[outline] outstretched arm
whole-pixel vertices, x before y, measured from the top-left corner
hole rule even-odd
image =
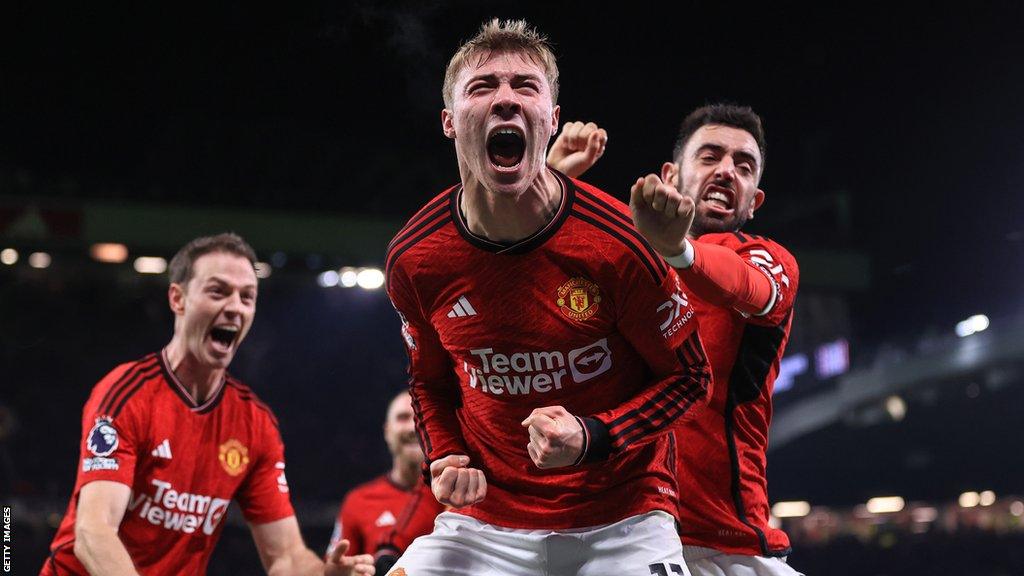
[[[702,299],[717,306],[732,308],[749,315],[758,315],[767,312],[775,301],[776,291],[774,283],[764,271],[741,257],[729,248],[686,239],[695,213],[693,200],[680,194],[674,187],[662,181],[656,174],[637,179],[631,190],[630,206],[635,227],[655,249],[675,268],[688,288]]]
[[[251,524],[250,528],[262,563],[269,576],[314,575],[345,576],[359,575],[370,576],[374,575],[373,557],[369,555],[345,556],[344,554],[348,549],[348,540],[341,540],[329,556],[326,565],[304,544],[295,515],[264,524]]]

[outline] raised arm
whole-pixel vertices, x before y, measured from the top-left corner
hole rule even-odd
[[[631,192],[630,206],[636,228],[655,249],[677,270],[688,288],[700,298],[717,306],[733,308],[747,315],[760,315],[770,310],[777,296],[776,284],[767,273],[752,260],[745,260],[729,248],[686,239],[695,213],[693,201],[679,193],[674,187],[664,182],[656,175],[651,174],[634,182]]]

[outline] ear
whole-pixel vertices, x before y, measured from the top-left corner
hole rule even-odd
[[[559,127],[560,111],[560,105],[554,105],[552,112],[552,126],[551,137],[557,135]]]
[[[678,182],[679,174],[678,165],[674,162],[666,162],[662,164],[661,174],[661,178],[663,182],[679,190]]]
[[[185,293],[183,288],[180,284],[172,283],[168,289],[168,295],[169,307],[176,316],[183,316],[185,309]]]
[[[447,109],[443,109],[441,112],[442,130],[445,136],[450,139],[455,139],[456,135],[454,125],[452,112]]]
[[[763,203],[765,199],[765,194],[763,190],[757,189],[754,194],[753,199],[750,210],[748,215],[748,219],[752,219],[754,217],[754,213]]]

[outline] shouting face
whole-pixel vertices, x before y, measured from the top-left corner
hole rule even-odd
[[[729,126],[708,124],[694,132],[675,161],[663,166],[663,180],[677,188],[680,193],[693,199],[696,209],[691,235],[697,237],[705,233],[738,231],[751,217],[764,200],[764,192],[758,188],[762,165],[761,154],[754,137],[747,131]]]
[[[491,52],[469,60],[458,73],[454,84],[451,109],[442,110],[442,125],[445,135],[454,140],[463,181],[476,180],[492,193],[517,196],[535,181],[545,167],[546,148],[551,137],[557,130],[559,109],[553,102],[550,87],[542,64],[519,52]]]
[[[193,264],[193,276],[184,286],[172,283],[169,294],[171,307],[176,316],[175,327],[175,336],[184,342],[187,352],[201,364],[214,368],[226,368],[230,363],[238,347],[250,328],[254,318],[257,293],[257,280],[251,263],[247,258],[226,252],[212,252],[199,257]]]

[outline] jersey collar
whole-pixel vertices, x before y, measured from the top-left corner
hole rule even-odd
[[[563,193],[561,202],[555,215],[547,225],[528,237],[512,243],[504,243],[496,242],[475,234],[469,230],[460,207],[463,190],[462,184],[454,187],[449,195],[449,200],[452,219],[458,232],[466,241],[482,250],[498,254],[508,254],[513,255],[526,253],[542,245],[558,231],[570,212],[575,198],[576,187],[570,178],[551,168],[562,189]]]
[[[203,404],[198,404],[186,387],[181,382],[174,373],[170,366],[165,347],[161,352],[160,357],[160,364],[164,374],[166,382],[171,389],[186,405],[192,411],[201,414],[207,413],[217,406],[223,396],[225,385],[226,375],[219,381],[210,397]]]

